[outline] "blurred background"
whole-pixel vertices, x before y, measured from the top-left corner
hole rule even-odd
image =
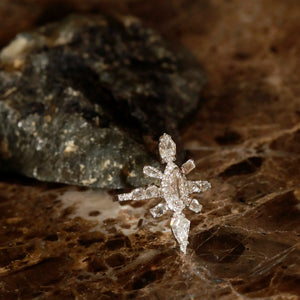
[[[255,120],[259,122],[259,113],[254,113],[257,109],[258,102],[260,111],[266,111],[264,118],[273,118],[283,126],[297,118],[298,114],[288,115],[282,112],[292,105],[294,111],[299,113],[299,109],[290,102],[299,103],[299,85],[299,63],[300,41],[298,34],[300,26],[300,9],[298,0],[281,1],[277,0],[247,0],[243,1],[235,0],[200,0],[196,1],[182,0],[147,1],[139,0],[122,0],[114,1],[88,0],[84,1],[68,0],[55,1],[51,0],[2,0],[0,4],[1,27],[0,32],[0,47],[4,46],[19,32],[31,30],[46,23],[59,20],[71,13],[98,14],[127,14],[137,16],[145,23],[176,44],[181,44],[191,51],[207,72],[208,84],[204,92],[207,99],[218,99],[216,104],[226,110],[237,110],[234,114],[244,114],[245,118],[249,118],[249,113],[255,115]],[[232,118],[234,112],[229,112],[228,118]],[[242,107],[246,101],[247,107]],[[210,108],[215,108],[213,103]]]

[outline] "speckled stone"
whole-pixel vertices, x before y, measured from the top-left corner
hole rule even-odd
[[[155,154],[151,150],[157,139],[165,131],[178,138],[178,125],[196,110],[204,80],[203,70],[183,51],[174,51],[168,43],[152,30],[143,26],[140,21],[131,17],[122,17],[118,18],[98,16],[89,17],[73,16],[59,23],[52,24],[30,33],[19,34],[0,54],[0,154],[4,162],[0,165],[39,180],[106,188],[119,188],[149,183],[142,174],[142,167],[147,164],[157,165]]]

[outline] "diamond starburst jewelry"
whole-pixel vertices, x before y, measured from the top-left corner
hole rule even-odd
[[[176,154],[176,145],[170,136],[165,133],[160,137],[159,144],[159,151],[162,161],[166,166],[164,173],[153,167],[149,166],[144,166],[143,173],[147,176],[161,180],[161,187],[154,185],[144,188],[137,188],[128,193],[118,195],[118,201],[137,200],[142,200],[156,198],[164,198],[165,202],[160,203],[150,210],[151,213],[154,218],[162,216],[165,212],[169,210],[173,211],[173,215],[170,224],[173,233],[180,246],[180,250],[185,254],[188,241],[188,237],[190,225],[190,221],[185,216],[182,211],[186,207],[197,213],[201,212],[202,206],[197,200],[189,197],[189,194],[203,192],[212,187],[208,181],[191,181],[187,180],[185,175],[191,172],[195,167],[194,161],[190,159],[182,165],[181,169],[174,163]]]

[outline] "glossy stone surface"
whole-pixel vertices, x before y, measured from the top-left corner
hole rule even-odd
[[[8,300],[17,298],[60,299],[230,299],[300,299],[299,281],[300,189],[299,182],[300,146],[299,78],[300,62],[299,24],[300,10],[298,1],[238,1],[165,1],[124,1],[121,10],[129,10],[176,39],[180,39],[204,64],[210,78],[205,90],[207,101],[192,124],[182,131],[184,145],[196,162],[196,169],[187,177],[192,180],[209,179],[213,188],[197,200],[204,206],[200,214],[184,211],[191,221],[191,228],[187,255],[181,255],[169,229],[169,215],[153,219],[149,211],[155,205],[155,201],[138,201],[122,206],[101,191],[81,190],[77,188],[45,185],[22,178],[9,180],[2,175],[0,189],[1,297]]]

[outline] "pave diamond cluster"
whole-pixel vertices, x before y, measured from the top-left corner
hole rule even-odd
[[[159,217],[169,210],[173,211],[173,215],[170,224],[173,233],[180,246],[180,250],[185,254],[188,241],[188,237],[190,225],[190,221],[185,216],[182,211],[186,207],[197,213],[201,212],[202,206],[196,199],[192,199],[189,194],[203,192],[212,187],[208,181],[191,181],[187,180],[185,175],[191,172],[195,167],[194,161],[190,159],[179,168],[174,162],[176,158],[176,145],[172,139],[168,134],[164,134],[160,137],[159,146],[159,151],[162,161],[166,166],[164,173],[153,167],[149,166],[145,166],[143,170],[144,174],[150,177],[160,179],[161,181],[161,186],[152,185],[145,188],[138,188],[128,193],[118,195],[119,201],[136,200],[142,200],[156,198],[164,198],[165,202],[160,203],[150,210],[151,213],[154,218]]]

